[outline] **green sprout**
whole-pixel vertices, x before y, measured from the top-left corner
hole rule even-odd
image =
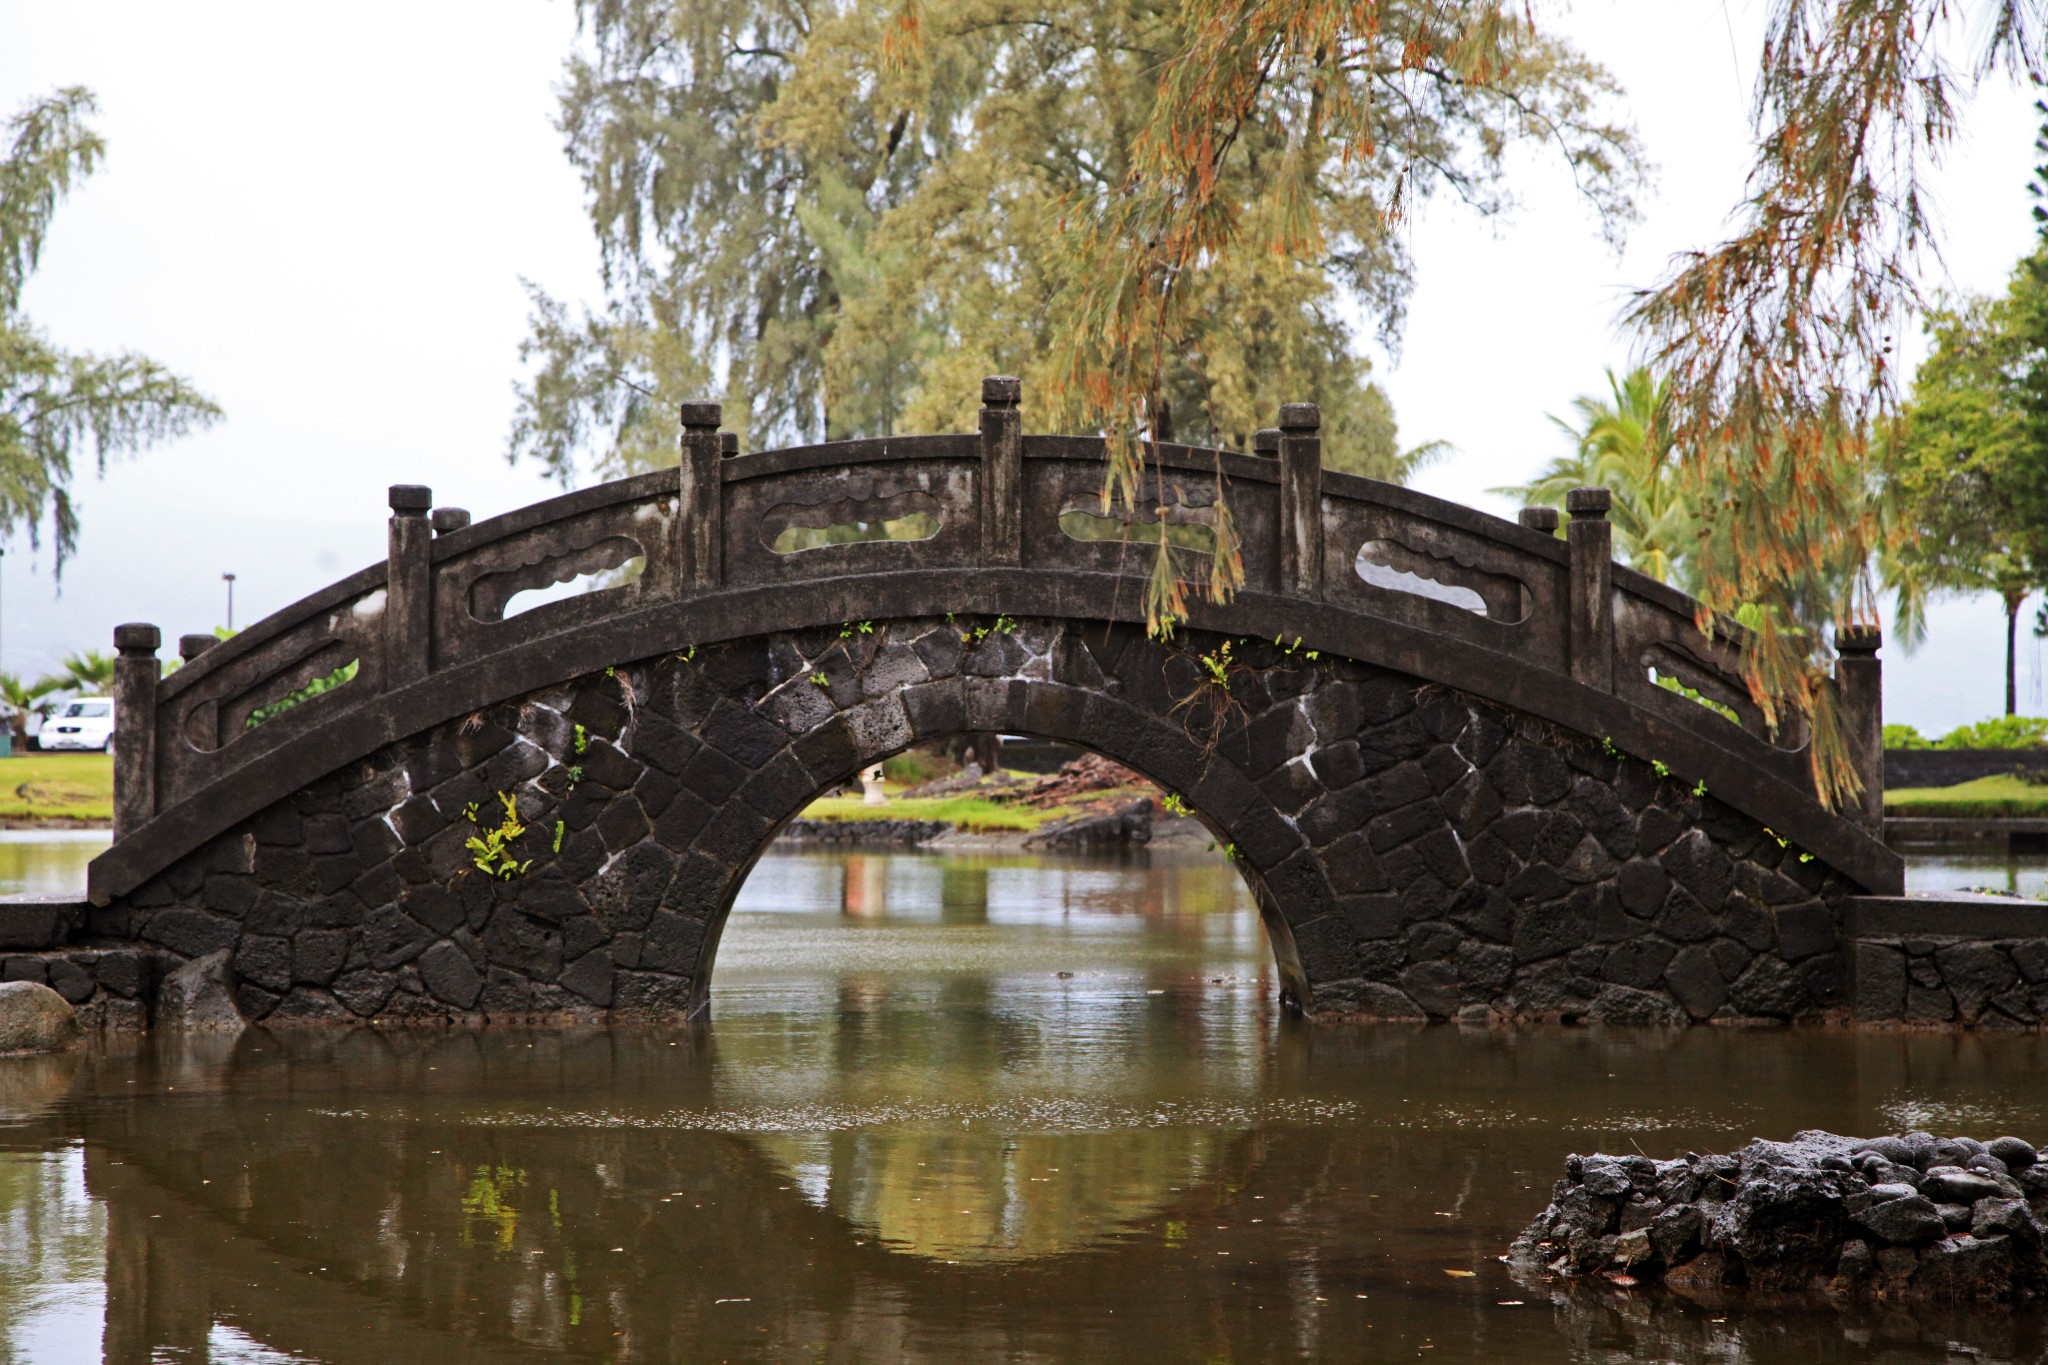
[[[561,820],[556,820],[554,827],[552,845],[552,852],[560,854],[565,831],[565,822]]]
[[[473,803],[464,810],[479,832],[465,841],[465,847],[471,852],[473,865],[487,876],[509,881],[531,867],[531,859],[521,861],[512,856],[509,845],[526,833],[526,828],[520,820],[514,795],[500,791],[497,796],[504,809],[503,819],[495,828],[484,829],[477,819],[477,806]]]
[[[1164,810],[1171,814],[1179,816],[1186,816],[1191,813],[1190,809],[1178,795],[1171,793],[1166,793],[1162,799],[1161,805]]]
[[[572,745],[574,754],[581,755],[587,751],[589,742],[587,731],[584,725],[579,723],[574,726]]]
[[[829,690],[830,680],[823,671],[813,671],[808,678],[809,682],[821,689]]]

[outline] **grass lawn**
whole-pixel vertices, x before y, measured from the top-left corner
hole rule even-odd
[[[64,818],[86,820],[110,820],[112,812],[112,759],[100,753],[57,753],[29,752],[0,760],[0,819]]]
[[[2011,774],[1989,776],[1953,786],[1937,788],[1913,788],[1886,790],[1884,800],[1886,815],[1901,817],[1971,818],[2048,817],[2048,786],[2032,786]]]
[[[885,806],[866,806],[858,794],[818,799],[803,811],[803,818],[813,820],[850,821],[877,820],[945,821],[964,829],[976,831],[1032,831],[1050,821],[1072,813],[1070,806],[1042,809],[998,803],[984,798],[964,795],[906,799],[892,796]]]

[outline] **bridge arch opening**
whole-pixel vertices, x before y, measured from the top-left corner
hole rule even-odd
[[[1185,817],[1167,813],[1166,820],[1197,825],[1207,838],[1176,840],[1171,848],[1158,851],[1161,875],[1171,880],[1184,872],[1199,875],[1188,863],[1205,862],[1224,872],[1257,914],[1261,940],[1277,981],[1281,1012],[1297,1016],[1305,1012],[1311,998],[1286,913],[1258,869],[1236,853],[1232,826],[1209,815],[1155,777],[1117,756],[1079,742],[1070,735],[1011,729],[1006,734],[1064,744],[1112,760],[1185,807]],[[715,999],[717,957],[734,914],[746,912],[743,904],[763,859],[778,851],[789,854],[844,854],[857,862],[853,871],[842,872],[834,892],[843,913],[851,917],[887,914],[889,895],[887,886],[862,881],[860,867],[883,870],[882,858],[922,852],[908,845],[839,847],[829,844],[778,845],[780,834],[820,798],[846,786],[848,781],[826,781],[794,802],[731,881],[723,907],[707,927],[695,977],[698,984],[695,1008],[708,1009]],[[967,846],[931,849],[933,854],[999,859],[1033,855],[1030,849]],[[1128,866],[1148,867],[1156,852],[1148,844],[1121,848],[1113,855]],[[915,746],[905,745],[862,762],[860,768],[886,761]],[[984,913],[1001,902],[984,884],[978,898]],[[922,745],[977,733],[963,729],[954,735],[922,735],[917,743]],[[1107,964],[1079,959],[1070,966],[1090,969]],[[942,904],[952,908],[955,897],[941,889]],[[1058,850],[1042,850],[1058,860]]]

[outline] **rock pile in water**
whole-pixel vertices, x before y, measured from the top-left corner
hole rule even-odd
[[[1732,1155],[1697,1155],[1659,1162],[1640,1155],[1572,1155],[1543,1213],[1518,1237],[1507,1259],[1518,1268],[1633,1282],[1656,1278],[1683,1292],[1742,1289],[1896,1301],[1931,1299],[2005,1302],[2048,1295],[2048,1167],[2032,1144],[2017,1138],[1939,1138],[1923,1132],[1867,1140],[1808,1130],[1783,1143],[1757,1140]]]

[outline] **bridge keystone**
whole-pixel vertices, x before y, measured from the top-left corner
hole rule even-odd
[[[160,668],[155,654],[161,643],[161,632],[154,623],[127,623],[115,627],[113,640],[117,651],[112,688],[115,713],[114,754],[114,839],[146,823],[155,812],[155,758],[156,698]]]

